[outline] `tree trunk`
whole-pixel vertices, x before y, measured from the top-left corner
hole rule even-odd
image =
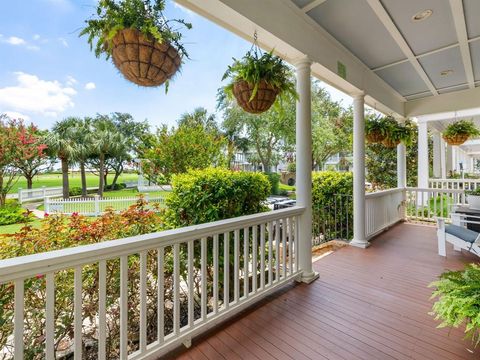
[[[103,197],[103,193],[105,184],[105,177],[104,170],[105,156],[104,154],[100,154],[99,159],[99,184],[98,195],[101,197]]]
[[[63,194],[63,198],[68,200],[69,196],[69,190],[68,163],[68,159],[62,157],[61,162],[62,174]]]
[[[3,186],[4,180],[4,175],[3,171],[1,172],[0,173],[0,207],[2,207],[5,205],[6,201],[6,190],[5,192]]]
[[[115,174],[113,180],[111,184],[111,189],[113,190],[121,173],[122,172],[119,172],[115,171]]]
[[[85,165],[84,161],[81,161],[80,164],[81,179],[82,193],[82,197],[86,197],[87,195],[87,187],[86,176]]]
[[[27,181],[27,189],[32,189],[33,185],[33,177],[31,176],[25,176]]]

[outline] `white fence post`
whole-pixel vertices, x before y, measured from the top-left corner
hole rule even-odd
[[[100,206],[99,202],[100,196],[98,195],[96,195],[94,196],[95,216],[99,216],[100,214]]]
[[[46,196],[46,190],[47,192],[46,186],[42,186],[43,195],[42,196],[44,199]]]
[[[50,205],[49,199],[50,198],[46,197],[44,199],[44,212],[48,214],[50,212],[50,208],[49,204]]]
[[[18,188],[18,200],[21,205],[22,203],[22,188]]]

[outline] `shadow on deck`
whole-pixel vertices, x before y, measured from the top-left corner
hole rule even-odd
[[[476,359],[480,357],[480,349],[474,352],[469,342],[463,340],[462,330],[436,329],[437,324],[429,314],[432,303],[429,299],[431,292],[427,285],[446,269],[461,269],[465,263],[479,260],[470,254],[454,252],[452,247],[447,247],[447,259],[437,255],[435,227],[407,224],[401,224],[373,239],[371,247],[366,250],[350,247],[343,248],[315,262],[315,267],[321,278],[310,285],[291,284],[210,333],[194,340],[191,349],[173,354],[168,358],[189,359],[300,359],[432,359],[437,360]]]

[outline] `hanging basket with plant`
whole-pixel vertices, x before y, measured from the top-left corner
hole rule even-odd
[[[388,133],[390,124],[387,120],[386,122],[384,117],[379,116],[375,118],[367,118],[365,125],[365,135],[367,142],[372,143],[381,143],[386,137]]]
[[[402,142],[407,145],[411,144],[415,125],[410,121],[406,121],[405,124],[400,124],[392,117],[388,117],[386,121],[388,122],[389,126],[387,134],[382,143],[385,147],[390,148],[394,148],[398,146]]]
[[[92,19],[86,20],[87,26],[81,31],[80,36],[88,35],[88,41],[96,56],[106,55],[107,59],[111,56],[114,64],[125,78],[140,86],[155,87],[167,83],[177,72],[181,66],[183,58],[189,57],[181,42],[182,34],[177,30],[172,28],[173,23],[179,24],[190,30],[191,24],[179,19],[167,20],[164,15],[165,0],[99,0],[96,13]]]
[[[468,120],[461,120],[447,126],[446,130],[443,132],[442,137],[449,145],[456,146],[460,145],[464,143],[471,137],[475,137],[480,135],[480,132],[473,122]]]
[[[290,69],[280,57],[273,55],[273,52],[263,53],[254,42],[254,45],[241,60],[234,59],[234,63],[229,66],[222,79],[223,80],[230,78],[232,82],[224,88],[226,95],[231,98],[235,98],[239,106],[247,112],[254,114],[262,113],[270,109],[278,98],[287,95],[297,97],[295,86]]]

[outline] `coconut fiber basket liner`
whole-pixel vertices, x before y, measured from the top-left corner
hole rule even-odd
[[[447,137],[443,137],[447,144],[454,146],[456,146],[460,145],[464,143],[468,140],[469,136],[470,135],[464,134],[456,134],[458,135]]]
[[[259,83],[257,92],[254,98],[250,101],[249,101],[253,92],[254,84],[251,84],[243,80],[239,80],[234,83],[233,88],[233,93],[239,106],[247,112],[254,114],[262,113],[268,110],[272,106],[276,99],[279,90],[277,89],[263,80]]]
[[[181,64],[181,58],[177,50],[167,42],[160,43],[149,39],[136,29],[127,28],[119,31],[113,38],[110,43],[113,61],[115,65],[124,76],[127,79],[138,85],[150,87],[159,86],[172,77],[178,70]]]
[[[373,131],[365,135],[368,142],[371,143],[380,143],[385,139],[385,135],[384,135],[377,131]]]
[[[398,145],[400,144],[400,140],[394,140],[387,138],[385,138],[382,142],[383,145],[388,148],[394,148]]]

